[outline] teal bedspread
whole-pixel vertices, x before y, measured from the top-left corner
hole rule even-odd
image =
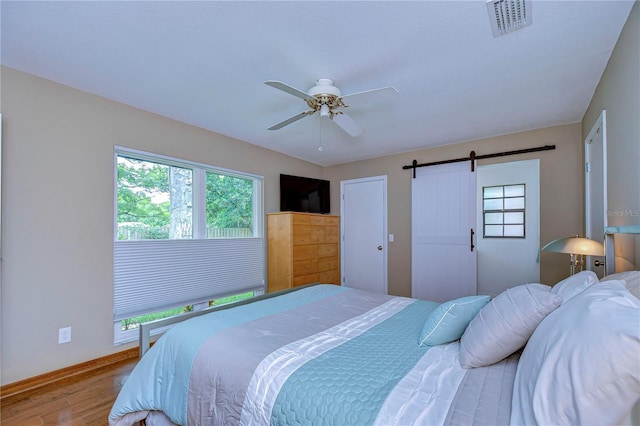
[[[431,348],[418,346],[418,339],[425,320],[438,303],[366,292],[333,285],[316,285],[276,297],[190,319],[173,327],[144,356],[128,378],[109,415],[110,425],[130,425],[144,418],[148,424],[205,425],[343,425],[404,424],[418,421],[441,424],[452,416],[448,408],[455,399],[457,407],[468,405],[459,388],[467,372],[458,365],[458,342]]]

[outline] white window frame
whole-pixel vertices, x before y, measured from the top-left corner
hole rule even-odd
[[[212,289],[211,293],[192,300],[178,302],[175,306],[164,304],[156,310],[146,312],[156,312],[171,308],[193,304],[204,303],[209,300],[254,290],[256,295],[264,292],[266,270],[264,258],[264,212],[263,177],[257,175],[175,158],[119,146],[115,146],[114,153],[114,293],[117,286],[116,281],[122,284],[122,263],[118,261],[123,254],[135,249],[135,245],[141,246],[144,252],[153,252],[158,243],[171,246],[175,242],[176,246],[190,250],[191,246],[196,250],[214,245],[219,244],[227,250],[237,240],[240,248],[247,248],[251,251],[250,258],[253,266],[251,278],[245,287],[238,283],[221,288],[219,293]],[[170,166],[193,169],[193,224],[193,237],[188,240],[144,240],[118,241],[117,221],[118,207],[117,195],[118,191],[117,161],[119,155]],[[206,173],[211,173],[253,180],[253,237],[221,240],[206,239]],[[138,340],[138,329],[121,330],[122,313],[116,317],[116,301],[114,298],[114,344],[121,344]],[[208,271],[211,275],[211,262],[195,262],[193,270],[203,264],[207,263]],[[224,265],[220,265],[226,275],[235,273],[225,269]],[[166,329],[157,329],[153,334],[162,333]],[[130,316],[143,315],[141,311]],[[143,249],[150,244],[151,249]],[[191,270],[191,264],[186,270]]]

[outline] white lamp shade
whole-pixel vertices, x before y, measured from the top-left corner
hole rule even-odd
[[[542,251],[565,253],[592,256],[604,256],[604,245],[600,242],[586,238],[576,237],[569,237],[555,240],[545,245],[542,249]]]

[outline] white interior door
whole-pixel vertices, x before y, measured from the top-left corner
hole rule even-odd
[[[470,162],[462,162],[421,168],[416,170],[416,178],[412,179],[412,297],[416,298],[442,302],[460,297],[476,294],[476,252],[475,248],[476,194],[476,173],[470,171]]]
[[[494,296],[511,287],[521,284],[540,282],[539,255],[540,242],[539,207],[539,159],[535,159],[482,166],[477,168],[478,230],[477,240],[478,272],[478,293]],[[497,218],[496,222],[502,221],[518,231],[520,225],[512,225],[523,218],[524,224],[522,237],[518,234],[503,236],[492,235],[490,230],[485,236],[484,187],[494,193],[501,188],[519,188],[523,189],[524,197],[503,198],[502,213],[487,213],[488,222],[492,222],[492,218]],[[499,200],[494,198],[486,200],[489,204]],[[518,211],[522,201],[523,213]],[[512,205],[503,205],[511,201]],[[499,225],[488,225],[500,228]],[[488,210],[493,206],[487,205]]]
[[[367,178],[341,181],[341,259],[342,285],[358,289],[387,294],[387,203],[386,199],[387,177],[382,176]]]
[[[586,237],[597,241],[604,242],[604,229],[607,225],[607,217],[606,213],[607,207],[606,150],[606,112],[604,109],[585,140],[585,221]],[[603,257],[588,256],[586,260],[587,264],[586,269],[592,270],[601,278],[605,272],[602,263]],[[595,265],[598,260],[598,266]]]

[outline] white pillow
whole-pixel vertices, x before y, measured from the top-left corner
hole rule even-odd
[[[541,284],[533,283],[522,285],[508,289],[500,294],[481,310],[475,318],[470,322],[461,339],[460,354],[460,363],[463,368],[471,368],[491,365],[505,358],[524,346],[531,335],[540,322],[551,312],[561,305],[562,301],[561,297],[550,292],[551,287]]]
[[[556,424],[581,424],[602,425],[619,424],[627,419],[635,402],[640,398],[640,300],[631,295],[620,281],[611,281],[606,285],[593,285],[548,315],[536,329],[526,345],[519,362],[514,383],[511,417],[511,425]]]
[[[640,299],[640,271],[625,271],[627,272],[622,272],[608,275],[602,278],[600,281],[620,280],[624,282],[625,287],[629,290],[631,294]]]
[[[563,280],[557,283],[552,287],[551,292],[562,297],[563,301],[562,303],[565,303],[573,297],[583,291],[588,287],[600,281],[594,272],[588,270],[586,271],[582,271]]]

